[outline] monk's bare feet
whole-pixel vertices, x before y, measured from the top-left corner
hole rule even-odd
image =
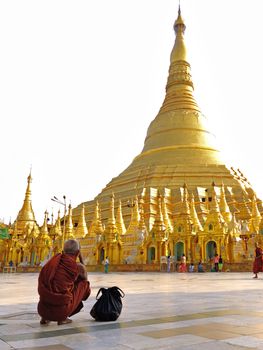
[[[60,325],[72,323],[72,320],[68,318],[62,321],[58,321],[57,324]]]
[[[252,278],[256,278],[255,279],[259,277],[256,275]]]
[[[45,318],[41,318],[40,323],[40,325],[47,325],[51,322],[48,320],[43,319]]]

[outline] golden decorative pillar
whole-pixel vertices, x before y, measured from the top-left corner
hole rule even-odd
[[[255,195],[253,195],[251,207],[252,207],[251,214],[251,218],[249,221],[249,229],[250,233],[254,235],[258,234],[259,230],[259,226],[261,221],[261,215],[258,209],[257,204],[257,200]]]
[[[156,248],[155,262],[160,264],[160,260],[161,256],[166,256],[167,254],[167,235],[166,227],[164,223],[162,211],[162,201],[161,196],[159,190],[157,192],[157,196],[156,200],[157,204],[155,219],[152,229],[151,229],[149,237],[151,238],[151,245],[155,244],[154,245]]]
[[[66,223],[65,228],[65,235],[64,239],[65,241],[69,239],[75,239],[74,230],[72,219],[72,208],[71,204],[69,204],[68,209],[68,214]],[[64,220],[66,219],[64,216]]]
[[[84,238],[88,235],[88,231],[85,218],[85,206],[83,203],[81,214],[79,218],[78,225],[75,232],[75,238],[77,239]]]
[[[53,253],[54,255],[61,251],[62,251],[63,247],[62,246],[63,234],[61,226],[61,222],[60,211],[59,209],[58,212],[57,218],[55,222],[55,225],[53,225],[50,231],[50,236],[53,242]],[[65,218],[64,219],[65,221]]]
[[[100,208],[99,203],[97,200],[95,207],[95,209],[93,219],[89,228],[89,235],[92,236],[100,236],[103,234],[104,230],[101,219],[100,214]]]
[[[224,185],[222,183],[221,187],[220,196],[220,200],[219,205],[220,211],[226,223],[230,223],[232,218],[232,214],[231,213],[228,205],[226,200],[225,191]]]
[[[116,224],[119,236],[120,235],[122,235],[126,233],[126,229],[123,218],[122,213],[122,204],[120,199],[119,201],[119,205],[117,211],[116,220]]]
[[[120,243],[120,238],[118,237],[118,233],[114,212],[114,194],[112,193],[110,204],[110,213],[106,227],[104,232],[106,243],[105,257],[108,256],[112,264],[118,264],[120,261],[120,248],[121,250]]]
[[[31,185],[32,181],[31,170],[27,179],[27,186],[24,200],[22,208],[20,210],[16,219],[17,226],[17,230],[22,231],[23,231],[30,223],[32,227],[36,222],[34,213],[32,208],[31,191]]]
[[[52,241],[49,235],[47,224],[48,213],[46,210],[44,216],[44,221],[39,234],[36,240],[37,255],[35,263],[40,263],[44,261],[49,259],[51,255]]]

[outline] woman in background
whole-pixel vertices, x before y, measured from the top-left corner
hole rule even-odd
[[[187,272],[186,259],[186,257],[184,253],[181,258],[181,264],[180,262],[179,272]]]

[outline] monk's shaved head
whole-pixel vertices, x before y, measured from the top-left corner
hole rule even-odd
[[[64,247],[64,251],[66,254],[70,254],[75,255],[79,250],[79,242],[77,240],[71,239],[66,241],[65,240]]]

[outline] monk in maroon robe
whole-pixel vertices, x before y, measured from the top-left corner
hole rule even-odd
[[[256,275],[252,278],[258,278],[258,273],[263,271],[263,260],[262,262],[263,256],[263,252],[261,248],[259,247],[258,243],[255,243],[255,259],[253,265],[253,273]]]
[[[40,273],[38,281],[38,291],[40,298],[38,305],[38,312],[41,317],[40,324],[47,324],[51,321],[56,321],[58,325],[73,322],[67,317],[69,317],[77,313],[82,309],[83,305],[82,301],[87,299],[91,293],[90,284],[87,278],[87,274],[79,248],[79,243],[75,240],[67,240],[64,245],[64,251],[51,258],[43,267]],[[77,257],[79,257],[80,263],[77,263]]]

